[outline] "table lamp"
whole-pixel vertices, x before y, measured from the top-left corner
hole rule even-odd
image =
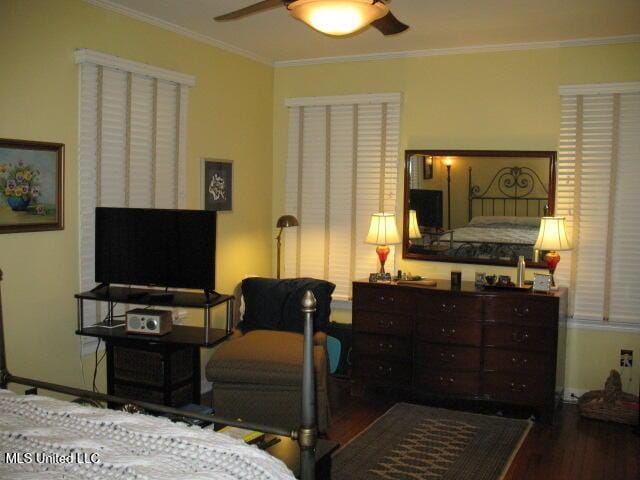
[[[395,214],[389,213],[374,213],[371,218],[369,231],[365,243],[377,245],[376,250],[380,263],[380,274],[385,274],[384,265],[390,251],[389,244],[399,244],[400,240],[396,225]]]
[[[533,249],[547,252],[544,257],[546,263],[550,274],[552,287],[555,289],[554,273],[560,260],[560,256],[556,251],[566,251],[572,248],[567,236],[566,230],[565,217],[542,217],[540,225],[539,235]]]
[[[409,239],[418,239],[422,238],[422,234],[421,234],[417,219],[417,214],[416,210],[409,210],[409,222],[408,231]]]
[[[281,236],[284,228],[300,226],[296,217],[291,215],[282,215],[277,221],[276,227],[280,229],[278,234],[276,238],[277,242],[277,278],[280,279],[281,269]]]

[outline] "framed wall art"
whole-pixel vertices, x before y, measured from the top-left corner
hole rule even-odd
[[[63,186],[64,144],[20,140],[0,139],[0,233],[10,233],[55,230],[64,229],[63,217]]]
[[[230,211],[232,208],[232,162],[212,159],[203,159],[202,166],[202,206],[204,210],[219,211]]]

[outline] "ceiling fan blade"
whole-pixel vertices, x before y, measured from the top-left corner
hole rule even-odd
[[[281,0],[264,0],[257,3],[237,10],[214,18],[215,21],[221,21],[232,20],[248,15],[262,11],[280,6],[282,6],[284,2]]]
[[[409,26],[401,22],[389,11],[385,16],[371,23],[372,26],[379,30],[382,34],[387,35],[391,35],[399,33],[408,30]]]

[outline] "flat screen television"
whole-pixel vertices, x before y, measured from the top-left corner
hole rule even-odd
[[[216,212],[196,210],[179,210],[97,207],[96,212],[95,281],[101,284],[123,284],[195,289],[213,292],[215,285]]]
[[[438,190],[433,190],[411,189],[409,195],[410,209],[416,210],[418,225],[422,227],[435,227],[439,228],[443,226],[443,192]]]

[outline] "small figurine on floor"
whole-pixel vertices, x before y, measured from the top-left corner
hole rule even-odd
[[[581,396],[578,401],[578,407],[581,416],[603,420],[634,425],[638,424],[638,397],[634,395],[626,393],[622,391],[622,382],[619,372],[612,369],[606,381],[604,390],[596,390],[588,392]]]

